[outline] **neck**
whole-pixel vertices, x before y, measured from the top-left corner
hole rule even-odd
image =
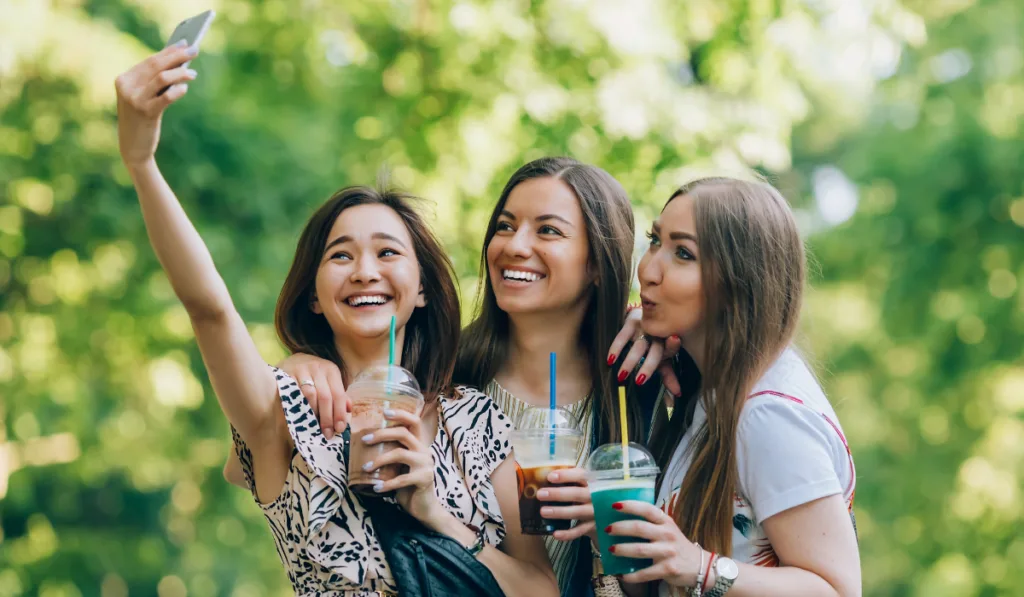
[[[681,348],[687,352],[694,363],[699,372],[703,377],[705,370],[704,364],[705,358],[705,337],[703,331],[698,331],[684,336],[680,336],[681,344]]]
[[[580,345],[580,332],[585,312],[585,304],[581,308],[555,314],[510,314],[510,341],[508,357],[497,375],[502,385],[515,385],[515,393],[520,399],[540,403],[546,402],[549,392],[550,352],[558,353],[556,369],[559,404],[572,403],[584,397],[589,391],[591,384],[587,350]]]
[[[389,343],[388,332],[381,336],[370,338],[335,337],[335,347],[344,364],[343,376],[346,387],[362,371],[372,366],[387,364],[389,356]],[[404,328],[396,330],[394,363],[400,366],[402,357],[402,347],[404,343]]]

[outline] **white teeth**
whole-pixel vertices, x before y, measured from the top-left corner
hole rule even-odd
[[[503,278],[508,279],[518,280],[531,282],[536,281],[543,277],[539,274],[516,270],[503,270],[502,272]]]
[[[382,295],[366,295],[362,296],[350,297],[347,302],[353,306],[358,306],[366,304],[383,304],[388,300],[386,296]]]

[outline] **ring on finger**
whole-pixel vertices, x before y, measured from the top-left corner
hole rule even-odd
[[[308,386],[306,385],[313,387],[315,390],[315,383],[312,379],[306,378],[308,379],[305,379],[300,382],[300,386]]]

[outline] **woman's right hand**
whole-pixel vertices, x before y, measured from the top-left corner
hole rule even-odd
[[[663,385],[674,397],[679,397],[682,392],[681,385],[671,365],[671,360],[681,348],[681,342],[677,336],[666,339],[649,337],[642,333],[642,309],[635,308],[627,312],[623,327],[613,341],[608,354],[608,364],[613,364],[618,360],[618,356],[630,341],[634,343],[622,362],[618,377],[620,383],[624,381],[643,358],[643,362],[635,378],[637,385],[643,385],[653,374],[656,369],[660,373]]]
[[[320,423],[322,431],[327,439],[343,432],[347,426],[351,410],[351,402],[346,392],[341,372],[335,363],[315,356],[299,353],[295,353],[284,360],[276,366],[296,379],[303,394],[311,406]]]
[[[129,168],[147,163],[153,159],[159,140],[161,117],[167,106],[184,96],[187,91],[187,82],[196,78],[196,72],[181,65],[197,56],[197,48],[183,45],[175,45],[158,52],[119,76],[114,80],[117,97],[118,129],[119,146],[123,161]],[[161,96],[160,91],[169,87]]]

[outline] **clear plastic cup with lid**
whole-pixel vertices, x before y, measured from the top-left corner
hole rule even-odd
[[[562,486],[548,482],[548,475],[553,471],[577,466],[583,440],[583,434],[578,423],[571,413],[562,408],[552,409],[532,406],[524,409],[515,420],[515,428],[511,435],[517,467],[521,529],[524,534],[549,535],[558,530],[568,530],[572,524],[570,520],[543,518],[540,513],[540,507],[570,505],[557,502],[541,502],[536,494],[544,488]]]
[[[401,474],[401,464],[386,465],[370,472],[363,471],[363,466],[400,445],[395,442],[384,442],[372,445],[365,444],[361,439],[365,435],[390,426],[389,422],[384,416],[384,410],[403,410],[419,416],[425,402],[417,381],[411,372],[401,367],[392,365],[379,365],[363,370],[346,389],[352,403],[352,411],[350,420],[349,475],[349,485],[355,492],[374,493],[372,488],[375,483],[387,481]]]
[[[650,560],[617,557],[609,551],[610,546],[643,540],[631,537],[608,536],[603,530],[615,522],[639,519],[613,508],[613,504],[624,501],[640,501],[653,505],[655,498],[655,486],[660,470],[654,458],[647,449],[637,443],[628,443],[624,452],[622,443],[609,443],[598,447],[590,456],[586,466],[588,473],[588,484],[593,505],[599,546],[604,574],[617,575],[630,573],[648,567],[654,563]]]

